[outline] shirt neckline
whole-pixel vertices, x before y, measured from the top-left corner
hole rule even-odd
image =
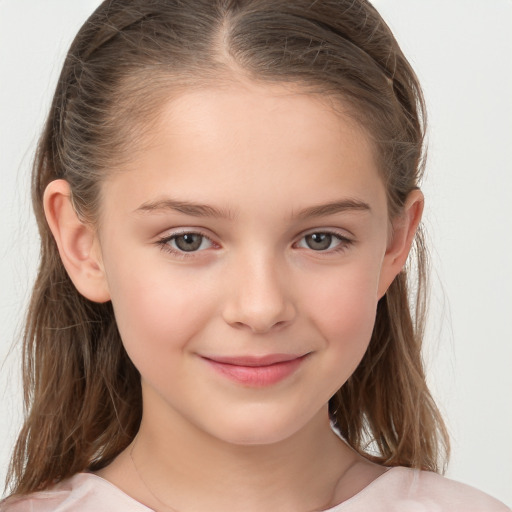
[[[348,499],[328,509],[314,511],[317,512],[342,512],[346,507],[359,500],[374,489],[373,488],[382,483],[391,473],[396,473],[398,470],[405,469],[400,467],[390,467],[357,493]],[[84,472],[76,474],[73,478],[77,476],[83,476],[104,486],[117,495],[130,502],[135,506],[140,508],[140,512],[155,512],[155,510],[150,508],[129,495],[111,482],[100,476],[90,472]]]

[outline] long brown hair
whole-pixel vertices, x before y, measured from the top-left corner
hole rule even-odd
[[[96,304],[79,295],[65,272],[44,216],[42,198],[47,183],[60,178],[70,182],[74,207],[85,222],[96,222],[101,199],[101,183],[144,139],[144,127],[151,123],[164,97],[184,87],[199,87],[239,76],[262,82],[290,83],[304,90],[341,100],[374,141],[380,168],[387,190],[390,216],[399,213],[409,193],[418,186],[424,166],[425,109],[421,89],[415,75],[386,24],[368,1],[356,0],[107,0],[95,11],[74,39],[61,73],[45,129],[40,140],[33,169],[32,198],[41,237],[41,260],[26,323],[23,358],[26,419],[14,450],[7,481],[14,495],[42,489],[83,470],[96,470],[107,465],[134,439],[143,413],[139,374],[124,351],[110,303]],[[361,454],[384,465],[398,465],[440,471],[449,446],[445,426],[426,385],[421,356],[421,349],[425,309],[427,253],[419,230],[409,267],[399,274],[378,304],[375,327],[368,350],[356,371],[330,401],[331,419],[347,442]]]

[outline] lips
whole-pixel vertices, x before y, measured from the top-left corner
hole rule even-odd
[[[224,377],[243,385],[253,387],[263,387],[273,385],[285,379],[295,372],[301,365],[308,354],[299,355],[283,354],[270,354],[263,356],[239,356],[231,357],[211,356],[203,358],[211,368]]]

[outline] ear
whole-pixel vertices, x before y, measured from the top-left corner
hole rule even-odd
[[[424,197],[421,191],[417,189],[411,192],[408,196],[402,211],[392,222],[392,232],[383,261],[379,280],[378,299],[382,298],[393,281],[398,274],[404,267],[412,245],[414,237],[422,216],[424,204]]]
[[[105,302],[111,299],[104,270],[102,266],[101,252],[96,233],[92,226],[82,221],[78,216],[72,204],[69,184],[64,180],[59,179],[51,182],[46,188],[44,196],[44,208],[47,221],[57,244],[62,262],[71,280],[79,292],[88,299],[95,302]]]

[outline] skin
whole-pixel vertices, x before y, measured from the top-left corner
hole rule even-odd
[[[108,177],[103,186],[99,226],[83,225],[72,210],[67,183],[61,180],[50,183],[45,195],[46,214],[68,273],[80,292],[93,301],[112,301],[125,348],[141,374],[144,410],[141,428],[134,444],[99,474],[154,510],[174,509],[190,511],[323,510],[350,498],[385,471],[354,453],[332,433],[328,419],[327,402],[354,371],[367,349],[374,322],[377,303],[405,262],[424,204],[420,191],[412,192],[401,216],[389,222],[385,190],[374,159],[374,149],[365,132],[348,117],[331,109],[326,101],[281,86],[238,83],[226,88],[203,89],[184,94],[165,103],[143,150],[134,153],[130,165]],[[234,381],[213,368],[208,358],[266,355],[305,356],[290,375],[266,386]],[[186,232],[201,235],[199,250],[179,253],[176,236]],[[333,233],[326,249],[311,246],[310,234]],[[338,207],[314,212],[314,207],[335,203]],[[189,207],[189,203],[208,205],[207,211]]]

